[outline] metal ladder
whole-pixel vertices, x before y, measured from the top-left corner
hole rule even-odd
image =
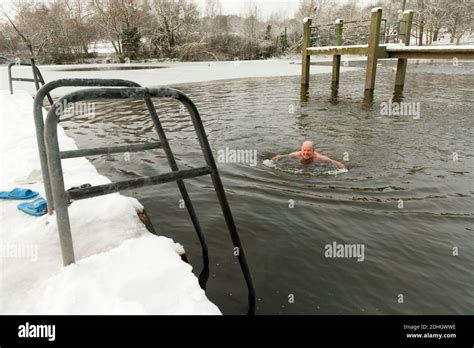
[[[31,58],[31,63],[11,62],[8,66],[8,73],[10,93],[13,94],[13,81],[26,82],[34,82],[36,90],[37,92],[40,88],[40,82],[44,87],[45,82],[39,69],[36,65],[34,60],[35,59]],[[13,78],[11,70],[13,66],[32,66],[33,79],[14,77]],[[49,93],[47,95],[50,105],[53,105],[53,101]]]
[[[40,89],[34,102],[34,114],[38,145],[49,213],[56,212],[60,242],[64,265],[69,265],[75,261],[68,210],[68,203],[72,200],[79,200],[117,192],[123,190],[176,181],[201,244],[204,267],[202,274],[207,279],[209,272],[208,248],[194,209],[183,180],[210,174],[234,247],[238,250],[237,256],[248,290],[249,314],[255,314],[255,291],[243,248],[224,190],[217,168],[198,110],[192,101],[181,91],[170,88],[144,88],[133,82],[124,80],[80,79],[63,79],[48,83]],[[133,98],[143,98],[159,137],[159,142],[65,151],[60,151],[57,136],[57,126],[63,111],[62,105],[98,98],[110,99]],[[142,151],[163,148],[172,172],[164,174],[139,178],[66,191],[65,189],[61,161],[63,159],[105,154]],[[188,109],[206,163],[204,167],[183,170],[179,169],[152,101],[152,97],[177,99]],[[105,86],[117,88],[89,88],[70,93],[59,99],[50,109],[44,125],[42,114],[42,101],[51,90],[66,86]],[[204,288],[202,280],[200,275],[200,285]]]

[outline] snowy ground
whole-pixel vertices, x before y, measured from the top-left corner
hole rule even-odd
[[[32,217],[19,211],[16,207],[21,201],[0,200],[0,314],[220,314],[219,309],[208,300],[191,270],[191,266],[181,261],[179,254],[183,248],[168,238],[155,236],[149,233],[136,214],[142,207],[138,200],[117,194],[110,195],[74,202],[69,209],[72,231],[77,263],[63,268],[55,216]],[[23,187],[38,191],[45,198],[42,182],[20,186],[15,181],[27,176],[34,170],[40,170],[32,112],[33,102],[31,95],[25,92],[17,92],[11,97],[7,91],[0,91],[0,122],[2,133],[0,140],[0,190],[4,191],[17,187]],[[86,183],[94,185],[110,182],[105,176],[99,175],[93,165],[85,158],[63,160],[63,166],[66,188]],[[58,133],[61,150],[77,148],[74,142],[59,126]]]
[[[243,78],[252,78],[282,76],[301,76],[301,58],[293,60],[281,60],[229,61],[193,62],[181,62],[113,64],[47,65],[38,66],[46,82],[62,78],[115,78],[132,80],[144,86],[157,86]],[[311,74],[332,73],[332,65],[319,65],[315,62],[325,62],[332,61],[332,58],[311,57],[316,64],[311,66]],[[31,67],[15,66],[12,70],[13,76],[32,78]],[[7,66],[0,66],[0,90],[8,89]],[[34,83],[13,82],[14,90],[22,89],[34,94]],[[54,90],[52,94],[61,95],[72,90],[72,88],[62,88]],[[122,68],[129,68],[134,67],[155,67],[155,69],[129,70],[118,70]],[[341,66],[341,72],[352,71],[358,68]],[[71,71],[71,69],[81,69],[78,71]],[[351,61],[356,59],[352,56]]]

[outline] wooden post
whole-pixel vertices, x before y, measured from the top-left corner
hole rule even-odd
[[[413,10],[408,10],[403,12],[403,17],[402,22],[400,26],[400,34],[399,34],[402,38],[402,43],[408,47],[410,42],[411,31],[413,16]],[[396,76],[395,83],[395,91],[400,94],[403,90],[408,59],[399,58],[397,64]]]
[[[337,88],[339,84],[340,66],[341,59],[341,55],[334,55],[333,57],[332,80],[332,87]],[[336,19],[335,24],[335,46],[342,46],[343,42],[342,38],[343,28],[343,20],[340,19]]]
[[[372,94],[375,87],[375,81],[377,65],[377,53],[379,45],[380,33],[382,14],[382,8],[374,8],[371,12],[370,36],[369,38],[367,58],[367,65],[365,85],[365,92],[371,94]]]
[[[310,56],[307,52],[307,49],[310,45],[310,35],[312,19],[306,16],[303,21],[303,26],[302,49],[302,62],[301,85],[309,85],[310,67]]]

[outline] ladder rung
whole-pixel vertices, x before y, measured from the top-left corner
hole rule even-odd
[[[124,145],[108,147],[104,147],[96,148],[65,151],[60,152],[60,158],[64,159],[89,156],[98,155],[118,153],[132,152],[136,152],[141,151],[161,148],[161,142],[153,142],[151,143],[144,143],[128,145]]]
[[[86,188],[70,190],[66,192],[69,198],[73,200],[79,200],[117,192],[122,190],[142,187],[151,185],[155,185],[175,181],[182,179],[188,179],[200,176],[211,174],[213,170],[208,166],[186,170],[182,170],[175,172],[171,172],[159,175],[133,179],[101,185],[94,186]]]
[[[11,80],[14,81],[32,82],[36,82],[35,81],[34,79],[22,78],[18,78],[12,77]]]

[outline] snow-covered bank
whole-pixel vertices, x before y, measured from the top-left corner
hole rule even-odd
[[[219,309],[209,301],[191,271],[191,266],[181,261],[179,254],[183,248],[168,238],[150,235],[136,213],[143,208],[137,200],[117,194],[73,202],[69,209],[70,218],[77,263],[63,268],[55,216],[32,217],[19,211],[15,206],[22,201],[0,200],[0,314],[220,314]],[[27,92],[17,92],[11,97],[7,91],[0,91],[0,122],[2,133],[0,140],[0,190],[5,191],[17,187],[24,187],[38,192],[44,197],[43,182],[20,186],[16,181],[27,176],[34,170],[40,169],[32,111],[33,98]],[[66,188],[87,183],[94,185],[111,182],[99,173],[86,158],[62,160]],[[58,134],[61,150],[69,150],[78,148],[59,126]]]
[[[292,60],[274,60],[237,61],[183,62],[179,62],[131,64],[92,64],[70,65],[41,65],[40,70],[46,82],[62,78],[118,78],[132,80],[144,86],[151,86],[179,84],[243,78],[254,78],[280,76],[299,76],[301,72],[300,60]],[[31,78],[31,67],[13,67],[13,76]],[[332,66],[325,65],[311,65],[311,74],[332,73]],[[0,68],[0,89],[8,89],[7,70],[5,66]],[[34,83],[14,83],[14,90],[22,88],[34,94]],[[133,67],[155,67],[150,69],[120,70],[122,68],[128,69]],[[72,89],[63,88],[52,92],[62,94]],[[354,67],[341,67],[341,72],[359,69]],[[329,61],[329,58],[325,60],[319,57],[321,59],[312,58],[313,62]],[[80,71],[70,71],[75,69],[80,69]]]

